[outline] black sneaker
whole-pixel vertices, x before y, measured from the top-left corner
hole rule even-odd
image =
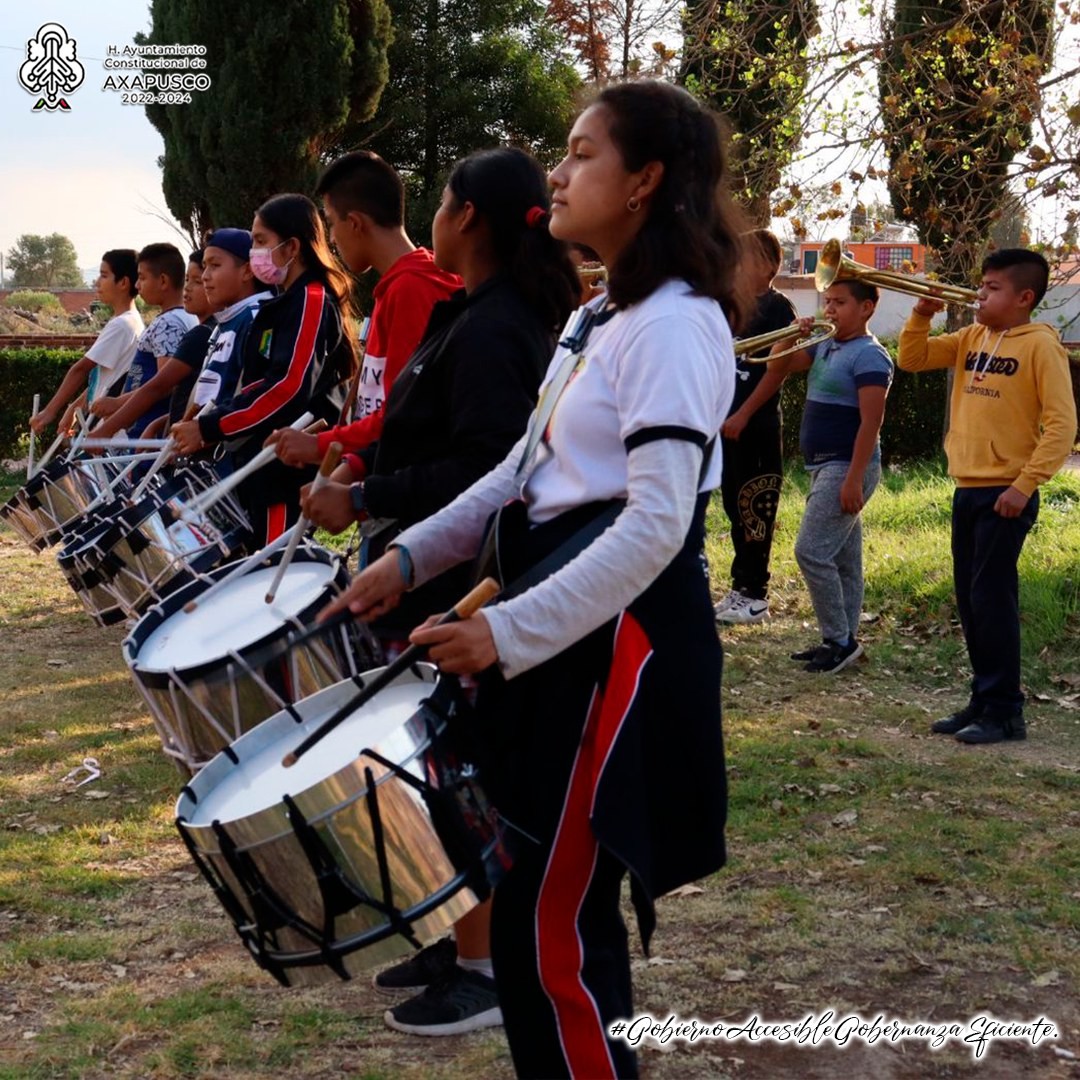
[[[983,714],[983,706],[970,701],[967,706],[960,710],[936,721],[930,727],[931,733],[954,735],[970,725]]]
[[[420,991],[456,968],[457,952],[455,939],[447,937],[418,951],[407,959],[376,974],[373,979],[373,986],[378,990],[387,992]]]
[[[431,984],[421,993],[384,1013],[385,1022],[393,1029],[411,1034],[433,1036],[455,1035],[494,1026],[500,1026],[503,1022],[494,980],[480,973],[469,971],[455,964],[453,970]]]
[[[804,663],[813,660],[816,656],[820,645],[813,645],[807,649],[789,654],[791,660]]]
[[[1026,739],[1026,726],[1022,711],[1009,715],[997,715],[985,713],[978,719],[956,733],[955,739],[967,744],[986,744],[1009,740],[1021,741]]]
[[[847,645],[841,645],[832,640],[826,640],[815,652],[814,656],[804,668],[806,672],[828,674],[836,673],[849,665],[863,655],[863,647],[852,637]]]

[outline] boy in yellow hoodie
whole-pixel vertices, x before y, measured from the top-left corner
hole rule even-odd
[[[964,743],[978,744],[1026,738],[1020,677],[1020,636],[1017,561],[1027,534],[1037,518],[1040,486],[1062,466],[1073,445],[1078,424],[1067,358],[1057,333],[1048,325],[1031,323],[1031,312],[1045,294],[1050,269],[1042,255],[1025,249],[1001,249],[984,259],[976,323],[955,333],[929,338],[930,318],[945,306],[938,299],[920,298],[899,337],[898,367],[909,372],[954,367],[949,429],[945,442],[950,473],[956,482],[952,513],[952,550],[957,604],[973,673],[969,704],[932,725],[933,733],[951,734]]]

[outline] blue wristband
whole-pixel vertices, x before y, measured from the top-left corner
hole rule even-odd
[[[412,558],[408,548],[402,545],[395,545],[395,550],[397,554],[399,571],[403,580],[408,588],[412,587],[414,580],[414,567]]]

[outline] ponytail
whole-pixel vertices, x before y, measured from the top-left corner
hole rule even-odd
[[[487,225],[496,260],[528,305],[557,334],[578,302],[580,284],[566,244],[551,236],[548,227],[550,201],[545,173],[533,157],[517,148],[501,147],[472,153],[454,167],[447,184],[458,206],[470,201]]]

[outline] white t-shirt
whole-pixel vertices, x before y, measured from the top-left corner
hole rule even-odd
[[[734,392],[734,364],[731,332],[720,305],[711,299],[695,295],[685,282],[671,280],[639,304],[611,314],[602,314],[590,333],[576,372],[565,388],[551,416],[523,491],[532,521],[541,523],[582,504],[627,496],[627,448],[656,437],[686,438],[702,446],[716,436],[727,414]],[[714,452],[698,490],[705,491],[718,487],[722,469],[721,454]],[[568,354],[561,346],[556,352],[541,390],[541,404],[548,384]]]
[[[140,336],[145,328],[138,310],[131,309],[113,317],[103,328],[95,341],[85,353],[94,363],[95,367],[90,373],[88,384],[88,404],[107,392],[111,386],[125,376],[130,366]]]

